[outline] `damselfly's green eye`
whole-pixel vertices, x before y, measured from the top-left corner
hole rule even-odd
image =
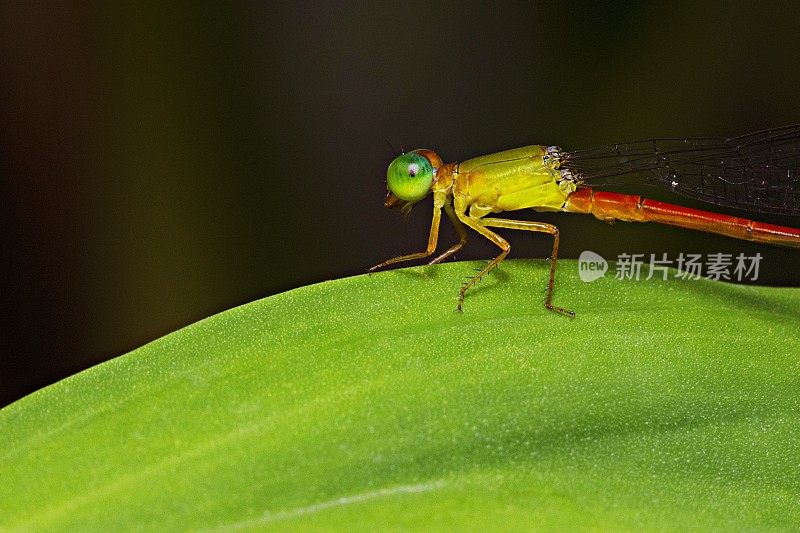
[[[387,172],[387,182],[388,188],[394,195],[403,200],[414,202],[424,198],[429,191],[434,179],[433,167],[427,158],[415,152],[409,152],[397,157],[390,165]]]

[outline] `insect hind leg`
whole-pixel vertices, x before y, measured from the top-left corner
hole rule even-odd
[[[552,304],[552,298],[553,294],[557,261],[557,255],[559,244],[559,232],[556,226],[548,223],[533,221],[524,221],[494,218],[482,218],[479,223],[483,226],[500,227],[504,228],[548,233],[554,236],[553,247],[550,259],[550,266],[549,277],[544,305],[548,310],[573,318],[575,317],[575,312]],[[487,231],[485,227],[483,229]]]

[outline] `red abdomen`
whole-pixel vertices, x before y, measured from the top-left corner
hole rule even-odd
[[[580,188],[567,198],[563,211],[591,214],[604,221],[615,220],[645,222],[655,222],[713,233],[750,241],[800,248],[800,229],[758,222],[753,220],[710,212],[643,198],[637,195],[630,195],[594,190],[590,188]]]

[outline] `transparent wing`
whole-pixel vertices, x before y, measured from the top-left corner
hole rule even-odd
[[[800,125],[791,125],[728,139],[715,138],[661,139],[621,143],[561,154],[561,168],[569,169],[582,185],[598,188],[632,182],[644,182],[653,184],[682,195],[718,205],[760,212],[800,216]]]

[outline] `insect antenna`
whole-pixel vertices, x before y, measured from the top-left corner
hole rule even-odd
[[[385,139],[385,140],[389,146],[392,151],[394,156],[396,157],[398,156],[398,152],[397,151],[392,144],[388,139]]]

